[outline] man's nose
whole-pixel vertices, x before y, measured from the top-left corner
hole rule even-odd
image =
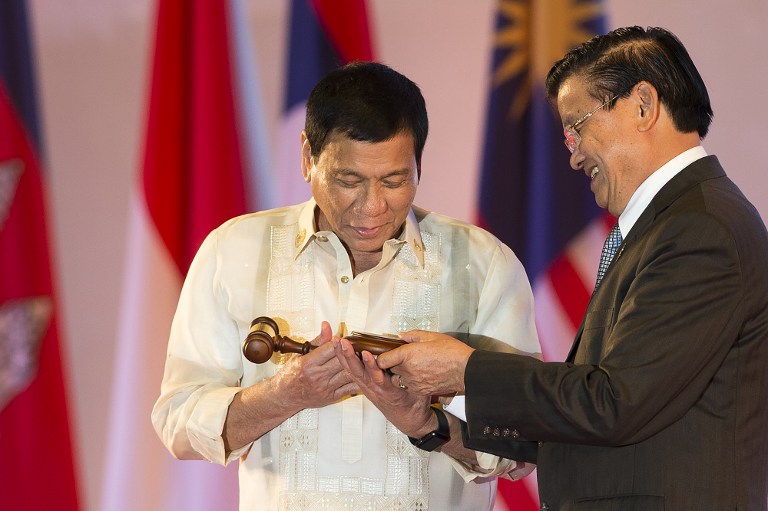
[[[361,212],[366,215],[371,216],[375,216],[382,213],[387,207],[385,192],[380,184],[375,183],[365,187],[364,193],[361,204]]]
[[[583,169],[584,156],[580,151],[579,146],[578,145],[570,156],[569,161],[570,165],[573,169],[578,171]]]

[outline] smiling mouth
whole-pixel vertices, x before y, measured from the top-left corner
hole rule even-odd
[[[370,228],[362,227],[354,227],[354,229],[360,237],[364,238],[368,238],[375,237],[380,231],[380,227],[374,227]]]

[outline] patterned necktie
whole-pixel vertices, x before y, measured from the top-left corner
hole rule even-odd
[[[604,244],[601,255],[595,289],[597,289],[616,252],[623,240],[618,222],[617,221],[609,233],[609,234]]]

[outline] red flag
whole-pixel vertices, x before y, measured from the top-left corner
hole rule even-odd
[[[67,399],[56,320],[56,305],[46,223],[46,199],[40,162],[32,63],[24,1],[3,2],[0,8],[0,499],[3,509],[46,510],[78,510],[78,499],[67,406]]]
[[[238,498],[236,463],[226,468],[203,461],[176,460],[168,453],[151,427],[150,412],[159,394],[170,325],[185,274],[202,240],[210,231],[228,219],[246,212],[248,182],[245,163],[254,161],[246,126],[251,124],[238,104],[247,87],[237,85],[238,78],[254,76],[237,67],[250,60],[238,58],[241,39],[237,0],[211,2],[207,0],[160,0],[158,4],[157,27],[144,163],[140,183],[132,204],[128,255],[113,395],[109,448],[105,460],[105,486],[101,509],[110,510],[236,510]]]

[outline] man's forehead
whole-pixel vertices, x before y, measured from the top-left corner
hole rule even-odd
[[[577,76],[566,79],[559,88],[556,100],[556,104],[559,114],[565,124],[576,119],[568,119],[576,115],[578,119],[579,114],[585,107],[585,105],[591,97],[589,94],[586,81]]]
[[[399,175],[404,175],[417,171],[412,136],[399,133],[390,139],[379,142],[373,142],[359,141],[340,136],[327,142],[316,163],[326,171],[338,176],[375,177],[379,179]]]
[[[376,154],[380,151],[385,151],[395,145],[401,146],[402,148],[413,152],[413,136],[407,132],[399,132],[386,139],[378,141],[356,140],[341,132],[332,132],[329,136],[323,149],[324,154],[329,148],[333,148],[336,153],[352,153],[363,152]]]

